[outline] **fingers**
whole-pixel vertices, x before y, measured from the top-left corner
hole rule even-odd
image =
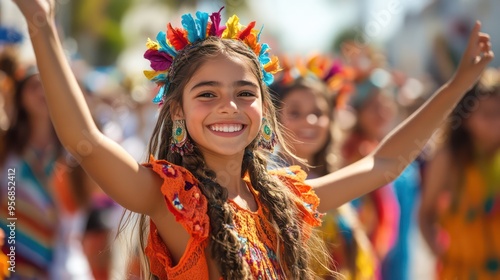
[[[490,36],[488,34],[484,33],[479,33],[478,42],[475,53],[475,55],[479,55],[483,58],[490,58],[492,59],[494,55],[491,48]]]
[[[486,33],[480,32],[481,27],[481,23],[477,20],[472,30],[470,35],[469,40],[467,47],[466,55],[473,58],[473,61],[477,62],[481,61],[485,61],[489,62],[493,58],[493,54],[491,50],[490,36]]]
[[[480,36],[481,25],[480,21],[476,21],[476,22],[473,27],[470,35],[467,48],[470,50],[473,50],[475,46],[476,46]]]

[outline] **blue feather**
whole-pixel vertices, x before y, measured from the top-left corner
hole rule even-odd
[[[181,22],[184,28],[187,32],[189,42],[192,43],[196,42],[199,39],[197,27],[194,19],[191,14],[184,14],[183,16],[182,14],[182,18]]]
[[[261,41],[260,40],[260,37],[264,27],[264,25],[263,25],[260,30],[257,36],[257,42]]]
[[[262,70],[263,80],[266,85],[269,86],[273,83],[274,79],[274,78],[273,74],[266,72],[263,68]]]
[[[151,81],[156,82],[165,82],[167,79],[167,75],[163,73],[162,73],[160,74],[159,74],[152,78]]]
[[[271,61],[271,57],[270,59],[269,54],[265,53],[267,54],[264,54],[260,56],[259,55],[259,60],[262,65],[264,65],[270,62]]]
[[[197,20],[196,21],[199,27],[199,37],[202,41],[203,40],[206,38],[207,28],[209,18],[209,14],[204,12],[197,11],[196,16],[197,16]]]
[[[160,45],[160,47],[159,51],[162,51],[167,53],[173,57],[175,58],[177,55],[177,53],[174,48],[168,45],[167,42],[166,34],[164,31],[160,31],[157,35],[156,39]]]
[[[157,104],[161,102],[163,99],[163,97],[167,91],[169,86],[170,85],[166,84],[162,86],[161,86],[159,90],[157,95],[154,97],[153,102],[153,103]]]
[[[261,50],[259,56],[261,56],[267,52],[269,49],[270,51],[270,48],[268,44],[264,43],[262,44],[261,45]]]
[[[261,50],[259,54],[259,60],[262,65],[264,65],[270,62],[271,60],[271,58],[269,56],[268,50],[270,50],[270,48],[268,44],[265,43],[261,45]]]

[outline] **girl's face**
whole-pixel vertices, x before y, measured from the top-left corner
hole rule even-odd
[[[473,109],[465,124],[468,130],[471,134],[476,144],[488,149],[500,148],[500,96],[492,96],[487,98],[480,100],[475,110]]]
[[[24,84],[21,94],[21,104],[27,112],[31,118],[44,118],[49,116],[44,94],[43,88],[40,80],[39,75],[34,75],[27,80]]]
[[[380,92],[376,92],[370,97],[359,111],[358,114],[358,123],[363,132],[367,134],[368,137],[379,139],[383,138],[389,131],[396,115],[395,106],[391,99]]]
[[[184,88],[183,97],[183,112],[173,118],[186,120],[186,125],[190,136],[204,155],[210,154],[230,156],[243,153],[245,148],[255,139],[259,132],[262,120],[262,98],[259,81],[252,71],[247,61],[237,56],[218,55],[217,57],[207,60],[194,74]]]
[[[282,101],[283,106],[280,113],[280,117],[281,122],[292,134],[292,139],[288,140],[297,156],[308,159],[320,150],[325,144],[328,138],[330,122],[328,102],[326,100],[315,95],[311,90],[305,89],[297,89],[289,92]]]

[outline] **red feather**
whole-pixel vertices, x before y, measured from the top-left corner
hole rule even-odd
[[[256,22],[254,21],[250,23],[249,23],[247,27],[238,34],[238,38],[241,40],[243,40],[250,34],[252,30],[255,26]]]
[[[178,51],[184,48],[188,43],[186,36],[185,38],[185,33],[182,29],[173,28],[171,24],[169,23],[167,27],[167,38],[170,44]]]

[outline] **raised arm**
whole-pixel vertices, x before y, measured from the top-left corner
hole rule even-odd
[[[33,46],[52,121],[58,136],[64,146],[82,165],[85,170],[96,182],[106,192],[115,200],[124,207],[136,212],[147,213],[154,211],[155,205],[162,205],[162,196],[160,190],[160,178],[154,175],[154,173],[140,165],[116,143],[104,136],[97,128],[94,122],[81,90],[64,54],[56,28],[54,17],[55,8],[53,0],[14,0],[27,20],[30,36]]]
[[[481,25],[477,21],[470,36],[467,48],[457,69],[454,76],[444,85],[423,105],[414,113],[385,137],[377,149],[371,154],[357,162],[338,171],[307,182],[314,188],[321,201],[320,207],[322,211],[338,207],[344,203],[369,192],[395,179],[404,169],[410,163],[416,158],[433,133],[443,122],[462,97],[465,92],[473,86],[487,65],[494,57],[488,35],[480,32]]]

